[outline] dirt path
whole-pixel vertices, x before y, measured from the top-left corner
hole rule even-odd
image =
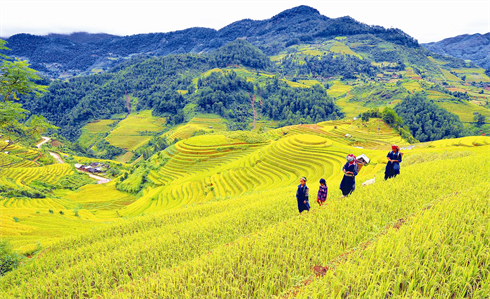
[[[61,157],[57,154],[52,152],[49,152],[50,155],[57,160],[59,164],[63,164],[64,162]]]
[[[106,183],[110,181],[111,180],[100,176],[99,176],[81,171],[78,172],[86,173],[89,177],[96,179],[98,182],[99,183]],[[63,164],[64,162],[58,153],[50,152],[49,153],[54,159],[58,161],[59,164]],[[47,137],[42,137],[43,139],[43,141],[42,141],[36,145],[40,149],[42,145],[51,140],[51,138]]]
[[[46,143],[52,139],[48,137],[42,137],[43,140],[35,146],[40,149],[42,145]]]
[[[42,145],[50,141],[51,139],[52,138],[42,136],[43,141],[42,141],[35,146],[40,149]],[[58,154],[51,152],[49,152],[50,155],[57,160],[59,164],[63,164],[64,162]]]
[[[84,173],[85,173],[90,177],[95,179],[100,183],[106,183],[110,181],[111,180],[100,176],[99,176],[89,173],[87,173],[83,171],[78,171]]]

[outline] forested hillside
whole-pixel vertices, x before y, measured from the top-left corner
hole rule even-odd
[[[206,76],[200,77],[201,73],[220,66],[239,65],[261,69],[271,70],[272,65],[269,59],[259,50],[246,41],[238,40],[208,54],[182,54],[148,59],[121,66],[105,74],[74,78],[66,82],[56,80],[49,86],[48,93],[41,97],[26,100],[26,105],[30,110],[44,115],[59,127],[62,135],[72,140],[79,138],[80,128],[90,121],[107,118],[114,114],[127,113],[125,94],[130,93],[135,100],[132,109],[136,111],[152,109],[154,115],[165,116],[168,124],[177,124],[184,121],[184,108],[187,104],[190,110],[205,113],[216,113],[234,122],[233,128],[246,129],[252,113],[251,109],[252,95],[261,93],[262,114],[273,120],[285,120],[290,124],[315,120],[320,121],[342,117],[342,113],[328,97],[325,88],[297,89],[272,76],[256,82],[250,81],[246,77],[237,75],[233,70],[225,73],[213,72]]]

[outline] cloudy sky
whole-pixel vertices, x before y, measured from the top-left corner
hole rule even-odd
[[[267,19],[286,9],[301,5],[308,5],[315,8],[327,17],[334,18],[348,15],[366,24],[400,28],[423,43],[463,34],[484,33],[490,32],[490,0],[377,0],[338,1],[328,0],[295,1],[281,0],[230,0],[226,1],[150,0],[133,1],[117,0],[53,0],[49,1],[41,0],[0,0],[0,37],[7,37],[19,33],[28,33],[42,35],[49,33],[68,33],[82,31],[94,33],[102,32],[118,35],[129,35],[141,33],[174,31],[198,26],[219,29],[235,21],[247,18],[258,20]]]

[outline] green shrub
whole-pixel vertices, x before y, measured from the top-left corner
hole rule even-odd
[[[96,183],[96,181],[88,176],[84,174],[80,173],[75,173],[71,175],[66,175],[61,178],[58,182],[56,186],[58,188],[63,189],[76,190],[83,186],[88,184],[92,184]]]
[[[13,270],[18,267],[19,264],[23,257],[19,254],[13,251],[12,247],[8,241],[0,239],[0,276],[5,274],[5,273]]]

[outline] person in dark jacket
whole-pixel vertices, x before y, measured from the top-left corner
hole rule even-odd
[[[351,154],[350,154],[346,157],[347,161],[346,163],[343,167],[344,176],[341,182],[340,187],[341,190],[343,195],[341,196],[344,197],[350,195],[355,189],[355,177],[358,173],[358,167],[355,156]]]
[[[403,154],[399,152],[399,147],[396,145],[392,145],[392,151],[389,152],[387,156],[388,162],[385,169],[385,180],[390,179],[388,178],[396,177],[399,173],[400,175],[400,164],[398,163],[402,162],[402,156]]]
[[[305,210],[309,211],[310,210],[309,199],[309,189],[306,185],[307,178],[303,177],[300,180],[300,185],[298,185],[298,187],[296,195],[298,206],[299,213],[301,213]]]

